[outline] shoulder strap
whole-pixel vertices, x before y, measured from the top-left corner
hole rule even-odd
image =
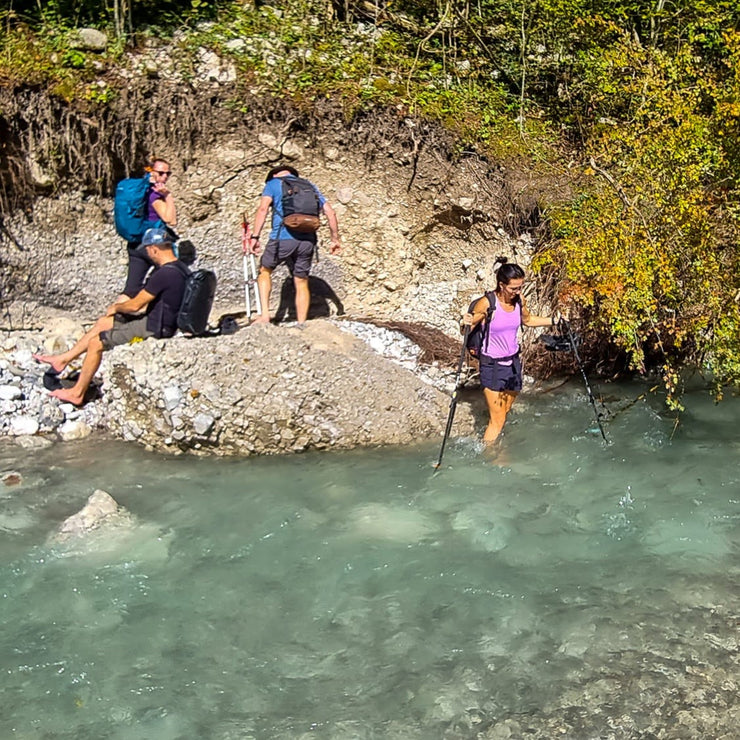
[[[523,297],[520,295],[516,297],[516,303],[519,307],[520,319],[520,327],[524,327],[523,319],[524,303]]]
[[[175,267],[183,276],[187,279],[192,273],[188,267],[178,260],[173,261],[175,262],[170,262],[164,265],[164,267],[171,266]]]
[[[484,337],[484,343],[483,354],[487,350],[490,336],[489,328],[496,308],[496,300],[495,291],[486,291],[485,296],[488,300],[489,304],[489,308],[486,314],[483,327]]]

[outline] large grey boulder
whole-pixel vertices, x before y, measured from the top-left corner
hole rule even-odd
[[[99,52],[105,51],[107,44],[107,37],[105,33],[93,28],[80,28],[69,34],[69,44],[71,48],[75,49]]]
[[[329,322],[318,320],[299,326],[253,325],[232,335],[194,339],[149,340],[106,352],[101,367],[103,378],[102,399],[96,403],[101,424],[120,437],[158,450],[206,452],[223,455],[273,454],[313,449],[350,448],[366,445],[403,444],[442,434],[449,407],[449,397],[411,372],[373,351],[367,344]],[[469,409],[460,407],[454,433],[468,433],[473,427]]]

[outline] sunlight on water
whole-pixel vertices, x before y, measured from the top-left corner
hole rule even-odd
[[[581,388],[574,384],[517,402],[496,464],[487,461],[475,439],[451,440],[440,474],[432,475],[439,441],[415,447],[251,460],[164,458],[119,443],[64,444],[30,454],[8,442],[0,446],[0,467],[22,473],[22,484],[0,489],[2,636],[0,698],[0,737],[100,739],[275,738],[598,737],[606,726],[620,738],[651,722],[671,726],[685,704],[717,721],[735,693],[737,550],[740,492],[736,398],[716,407],[702,394],[689,399],[689,409],[673,438],[674,421],[653,398],[629,405],[641,387],[622,387],[606,429],[612,444],[604,446]],[[131,512],[136,523],[59,545],[49,539],[64,518],[78,510],[95,488],[104,488]]]

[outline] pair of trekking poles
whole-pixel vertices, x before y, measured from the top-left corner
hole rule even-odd
[[[462,343],[462,349],[457,368],[454,388],[451,399],[447,422],[438,459],[434,466],[436,472],[440,468],[447,440],[451,431],[460,388],[460,380],[467,350],[467,340],[471,329],[471,325],[466,325]],[[567,321],[561,319],[558,326],[561,335],[567,339],[568,347],[564,348],[573,352],[584,381],[588,398],[593,408],[599,430],[604,441],[608,444],[608,440],[601,422],[602,413],[598,411],[595,399],[577,349],[577,342]]]
[[[243,264],[245,299],[246,317],[248,321],[251,320],[252,312],[252,297],[254,300],[254,304],[257,314],[261,314],[262,309],[257,280],[258,276],[258,270],[255,256],[250,249],[251,229],[245,213],[242,216],[242,236]]]

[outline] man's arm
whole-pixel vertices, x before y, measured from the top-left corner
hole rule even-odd
[[[250,252],[254,254],[258,253],[260,249],[259,240],[259,236],[266,220],[268,212],[273,200],[272,197],[263,195],[260,199],[254,219],[252,234],[249,245]]]
[[[124,301],[118,303],[114,303],[109,306],[105,316],[113,316],[117,313],[128,314],[135,314],[139,312],[151,302],[156,297],[143,288],[137,295]]]
[[[330,231],[330,254],[338,254],[341,250],[341,246],[338,228],[338,223],[336,213],[331,205],[327,201],[324,204],[322,209],[327,219]]]

